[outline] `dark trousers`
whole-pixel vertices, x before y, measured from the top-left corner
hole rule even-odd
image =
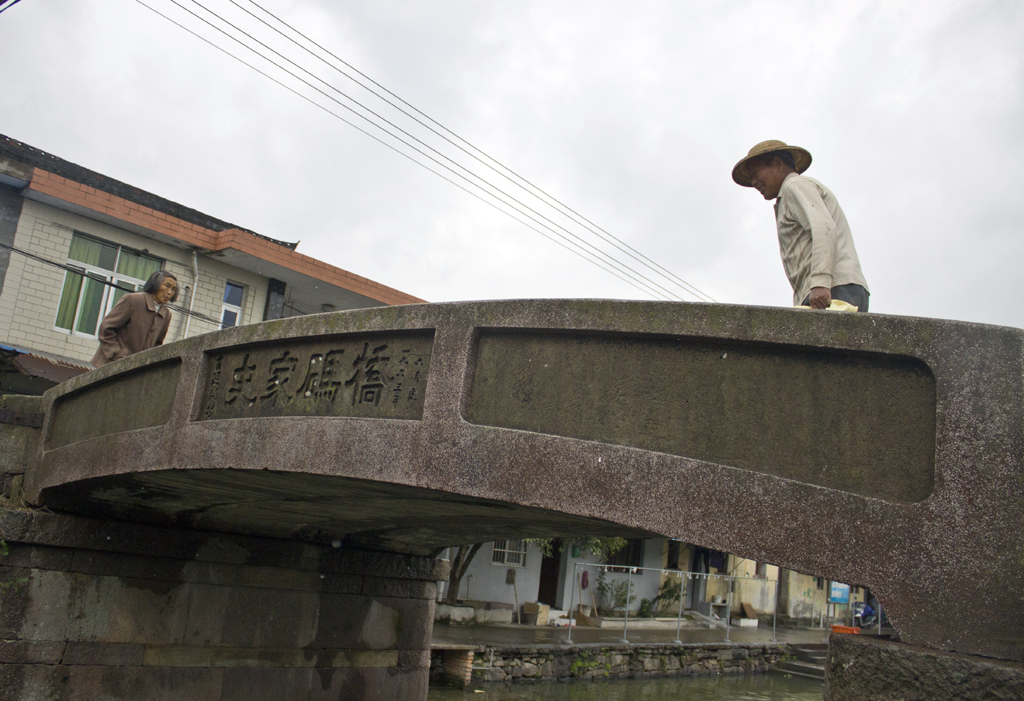
[[[831,288],[831,295],[832,299],[838,299],[858,307],[858,312],[868,312],[869,300],[870,293],[862,286],[858,284],[852,283]],[[808,305],[810,294],[803,300],[802,305]]]

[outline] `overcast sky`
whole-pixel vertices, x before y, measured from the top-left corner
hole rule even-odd
[[[808,173],[833,189],[848,216],[871,292],[872,312],[958,319],[1023,327],[1024,175],[1024,2],[1002,1],[611,2],[443,1],[430,2],[257,0],[275,14],[422,111],[720,303],[789,306],[792,294],[780,263],[771,204],[729,178],[733,165],[759,140],[778,139],[807,148],[815,158]],[[0,15],[4,70],[0,101],[0,133],[267,236],[301,243],[300,251],[431,301],[540,297],[653,298],[572,254],[178,28],[133,0],[23,0]],[[202,0],[204,4],[456,160],[471,163],[448,145],[267,29],[226,0]],[[144,2],[255,64],[259,59],[166,0]],[[345,109],[285,76],[303,94],[352,120]],[[543,213],[583,238],[588,232],[547,210]],[[490,171],[486,178],[511,192],[512,186]],[[247,0],[237,3],[272,22]],[[178,1],[202,15],[192,0]]]

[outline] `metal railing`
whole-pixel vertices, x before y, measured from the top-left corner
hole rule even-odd
[[[687,581],[698,581],[701,577],[709,581],[721,580],[729,582],[725,621],[726,641],[730,641],[730,628],[733,582],[737,580],[757,581],[764,583],[773,582],[775,586],[773,606],[773,626],[771,642],[777,642],[776,629],[778,605],[779,581],[763,578],[721,574],[702,573],[667,569],[574,562],[572,585],[570,589],[569,621],[567,643],[572,643],[572,631],[576,620],[574,608],[578,568],[591,568],[605,572],[626,570],[627,576],[626,602],[623,626],[623,636],[619,642],[628,643],[629,597],[632,590],[632,575],[638,571],[651,571],[680,578],[680,591],[675,644],[682,644],[680,635],[683,607],[685,596],[684,589]]]

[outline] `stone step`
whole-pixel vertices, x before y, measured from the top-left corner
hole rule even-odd
[[[771,673],[778,674],[783,674],[788,676],[804,678],[824,682],[823,676],[809,673],[806,673],[788,670],[783,670],[775,668],[771,668]]]
[[[795,652],[797,659],[806,662],[823,665],[828,655],[827,649],[819,650],[809,650],[797,648]]]
[[[823,665],[818,665],[805,662],[789,660],[780,662],[776,664],[774,670],[789,674],[824,680],[825,672]]]

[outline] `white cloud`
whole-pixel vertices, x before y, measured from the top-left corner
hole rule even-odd
[[[834,189],[847,212],[873,293],[872,310],[1024,326],[1019,268],[1024,257],[1024,207],[1015,182],[1024,154],[1021,84],[1024,7],[1014,2],[736,2],[547,3],[543,2],[291,2],[266,5],[339,55],[642,252],[723,302],[787,305],[791,296],[778,259],[770,204],[731,183],[730,167],[754,142],[775,137],[808,147],[816,157],[811,173]],[[276,238],[302,240],[301,251],[431,300],[551,296],[643,297],[640,292],[580,260],[193,38],[134,2],[23,2],[0,16],[0,42],[6,47],[5,89],[0,97],[0,132],[114,177]],[[353,96],[361,92],[307,56],[301,62]],[[247,28],[258,26],[225,0],[208,5]],[[166,0],[146,0],[174,18],[188,17]],[[264,31],[268,45],[286,45]],[[221,37],[215,43],[242,51]]]

